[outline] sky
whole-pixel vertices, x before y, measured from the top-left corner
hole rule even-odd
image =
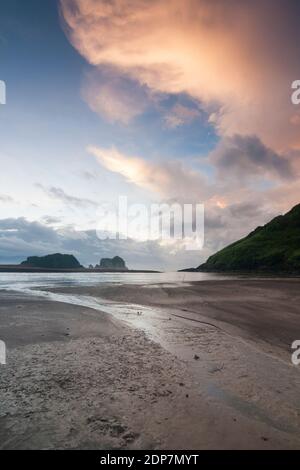
[[[0,79],[6,83],[6,105],[0,105],[0,263],[17,263],[32,255],[42,255],[54,252],[73,253],[83,264],[98,263],[101,257],[119,255],[125,258],[129,267],[171,270],[198,265],[217,250],[239,238],[300,202],[299,191],[300,107],[291,102],[291,83],[300,78],[300,32],[299,25],[300,3],[296,0],[225,0],[97,0],[3,0],[1,4],[0,27]],[[96,231],[103,206],[114,209],[119,196],[127,196],[130,204],[173,203],[205,204],[205,242],[202,250],[187,251],[180,242],[169,243],[151,239],[99,240]]]

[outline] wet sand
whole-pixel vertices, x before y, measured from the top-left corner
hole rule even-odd
[[[0,298],[0,336],[7,343],[7,365],[0,368],[0,449],[88,449],[143,448],[161,447],[166,436],[160,430],[172,415],[173,401],[183,402],[181,414],[185,415],[184,403],[186,399],[184,391],[179,384],[184,378],[184,369],[172,356],[162,352],[159,346],[149,341],[143,333],[133,330],[102,312],[76,306],[23,296],[19,294],[1,292]]]
[[[0,292],[0,338],[6,341],[8,349],[8,364],[0,367],[0,448],[145,449],[300,449],[300,369],[290,363],[290,344],[295,339],[300,339],[299,302],[299,281],[255,281],[204,282],[181,286],[109,286],[55,289],[56,292],[96,299],[100,307],[93,309],[14,293]]]
[[[210,322],[222,330],[235,336],[243,338],[266,350],[286,359],[290,360],[292,342],[296,339],[300,339],[300,279],[258,279],[204,281],[177,286],[154,284],[150,286],[121,285],[117,288],[113,285],[104,285],[89,287],[76,288],[76,294],[108,299],[124,303],[129,303],[152,306],[168,310],[170,314],[175,314],[195,321],[203,321]],[[75,293],[73,288],[55,289],[55,292]]]

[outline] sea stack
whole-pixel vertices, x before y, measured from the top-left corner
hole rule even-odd
[[[121,257],[117,256],[113,257],[115,258],[102,258],[100,262],[100,266],[98,266],[102,269],[117,270],[122,270],[127,271],[128,269],[125,262]]]

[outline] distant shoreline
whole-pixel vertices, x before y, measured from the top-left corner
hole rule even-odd
[[[32,267],[27,267],[19,265],[0,265],[0,273],[160,273],[160,271],[150,270],[125,270],[103,269],[99,269],[95,268],[91,269],[86,268],[68,269],[57,269]]]
[[[283,277],[300,277],[300,273],[299,270],[295,271],[279,270],[278,271],[274,270],[265,270],[261,269],[253,270],[233,270],[209,269],[188,268],[177,271],[183,273],[189,272],[202,273],[218,274],[231,276],[229,275],[240,275],[253,276],[253,277],[257,276],[278,277],[278,276]]]

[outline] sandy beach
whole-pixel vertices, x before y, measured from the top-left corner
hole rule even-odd
[[[0,449],[295,449],[300,448],[300,368],[291,364],[291,342],[300,338],[299,280],[270,280],[206,281],[174,286],[160,284],[146,285],[108,285],[49,289],[48,298],[14,292],[0,291],[0,336],[7,344],[7,365],[0,368]],[[75,299],[92,300],[94,308],[70,304]],[[58,296],[54,302],[51,292]]]

